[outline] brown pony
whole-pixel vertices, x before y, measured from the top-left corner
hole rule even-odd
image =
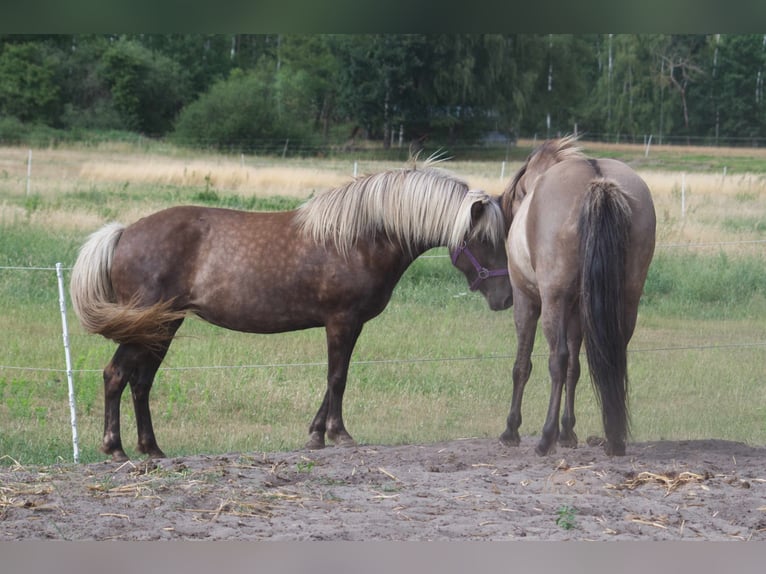
[[[151,457],[164,457],[154,435],[148,398],[156,373],[186,315],[192,314],[226,329],[256,333],[275,333],[323,326],[326,331],[328,358],[327,389],[320,407],[309,428],[309,448],[325,447],[325,435],[339,445],[355,444],[342,419],[342,402],[351,354],[365,322],[383,312],[400,277],[417,256],[434,246],[448,246],[455,258],[454,263],[485,296],[491,309],[505,309],[512,303],[508,276],[491,276],[484,267],[507,269],[504,245],[505,225],[498,200],[429,165],[419,168],[393,170],[353,180],[346,185],[314,197],[295,211],[260,213],[191,206],[176,207],[157,212],[126,227],[112,222],[93,234],[82,247],[71,276],[71,295],[74,308],[84,328],[120,344],[104,371],[105,417],[102,450],[117,460],[127,459],[120,437],[120,396],[130,383],[136,418],[139,451]]]
[[[518,337],[517,354],[513,370],[513,393],[510,411],[501,441],[509,446],[518,446],[523,391],[532,370],[531,356],[538,319],[542,318],[543,332],[548,342],[551,391],[548,412],[536,451],[541,456],[553,451],[556,441],[566,447],[576,447],[574,404],[575,389],[580,373],[579,351],[584,337],[591,378],[601,407],[606,438],[605,451],[611,455],[624,455],[629,426],[627,399],[627,346],[635,328],[639,301],[653,254],[655,242],[655,212],[650,192],[644,181],[626,164],[612,159],[590,159],[583,154],[572,137],[547,141],[530,154],[501,197],[502,210],[511,225],[507,242],[508,265],[513,289],[514,319]],[[559,431],[560,398],[566,385],[566,401]]]

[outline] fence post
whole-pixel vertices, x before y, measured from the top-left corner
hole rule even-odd
[[[65,294],[62,268],[62,264],[59,261],[56,265],[56,270],[58,282],[59,302],[61,315],[63,339],[65,355],[69,397],[70,414],[72,430],[73,454],[74,462],[79,464],[79,454],[75,397],[74,390],[72,366],[67,323]]]
[[[30,194],[31,182],[31,175],[32,155],[32,151],[33,150],[29,149],[28,154],[27,178],[26,185],[26,194],[27,198]]]

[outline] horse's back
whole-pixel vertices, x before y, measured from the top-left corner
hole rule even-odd
[[[546,218],[551,221],[551,225],[562,225],[571,220],[572,213],[578,214],[587,194],[591,182],[603,179],[614,182],[621,189],[631,208],[631,228],[635,234],[650,234],[654,237],[655,221],[655,211],[650,191],[646,183],[630,166],[618,160],[606,158],[597,160],[575,159],[567,160],[554,165],[541,176],[535,187],[535,198],[536,206],[530,206],[530,213],[535,213],[537,217]]]
[[[289,223],[292,212],[259,213],[217,208],[194,206],[177,206],[154,213],[135,222],[125,229],[115,252],[112,270],[113,282],[127,300],[140,291],[147,302],[177,297],[181,306],[187,304],[194,295],[195,286],[202,280],[212,283],[219,282],[228,275],[227,270],[240,266],[246,269],[254,267],[252,261],[264,261],[257,255],[268,248],[269,242],[275,251],[284,252],[292,235],[283,230]],[[286,241],[277,241],[279,231]]]

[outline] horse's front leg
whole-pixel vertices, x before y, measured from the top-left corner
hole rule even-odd
[[[306,446],[313,449],[323,448],[325,444],[325,435],[339,446],[352,446],[357,444],[345,428],[342,413],[342,404],[347,378],[351,355],[362,328],[362,322],[350,319],[330,321],[326,326],[326,331],[328,355],[328,367],[327,388],[321,405],[310,426],[309,431],[310,438]]]
[[[530,377],[532,369],[531,357],[540,310],[539,306],[533,303],[530,299],[519,292],[514,291],[514,319],[517,336],[517,351],[513,369],[513,391],[510,411],[506,423],[506,428],[500,437],[500,441],[507,446],[518,446],[520,442],[519,428],[522,422],[521,406],[525,386]]]

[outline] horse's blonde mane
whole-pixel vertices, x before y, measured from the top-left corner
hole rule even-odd
[[[371,240],[381,235],[409,250],[444,245],[455,248],[463,241],[468,233],[479,234],[494,242],[503,241],[504,226],[499,207],[482,191],[469,190],[468,184],[444,170],[433,167],[435,160],[427,160],[423,166],[391,170],[357,178],[342,186],[316,196],[298,208],[297,219],[302,231],[323,245],[331,240],[340,253],[347,253],[360,239]],[[489,211],[480,220],[475,229],[471,230],[471,206],[480,200]]]

